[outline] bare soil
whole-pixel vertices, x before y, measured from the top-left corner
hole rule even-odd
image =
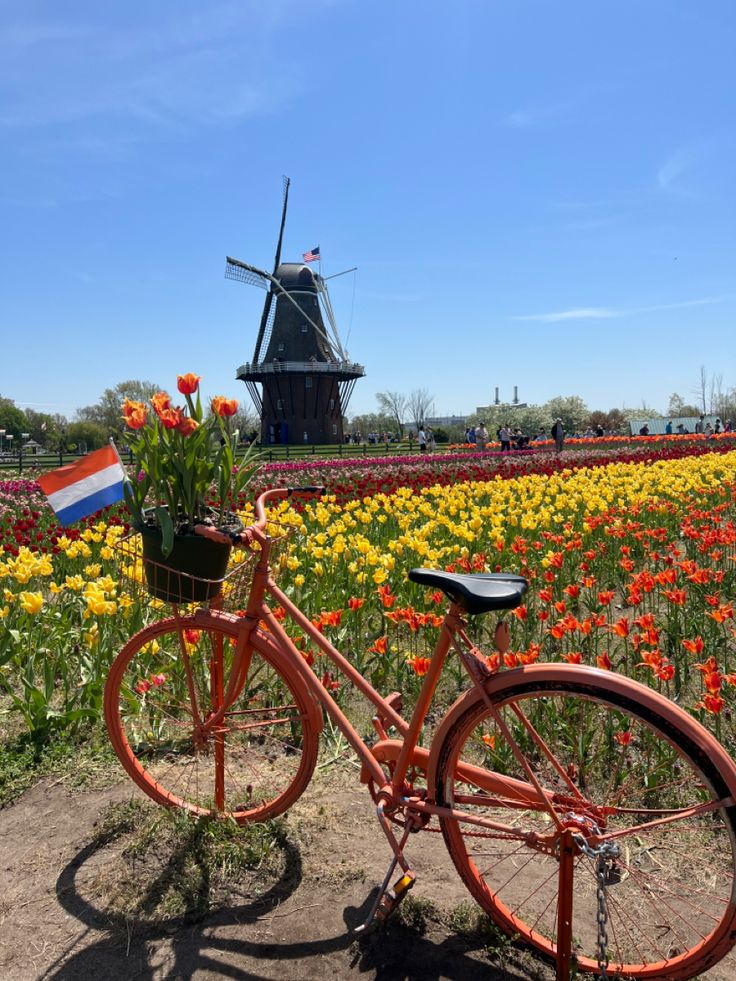
[[[60,779],[43,779],[13,805],[0,812],[0,865],[4,883],[0,899],[0,976],[14,979],[68,979],[72,981],[176,978],[299,981],[316,978],[449,981],[551,981],[554,973],[530,954],[517,951],[503,939],[456,929],[469,898],[446,853],[440,834],[422,834],[409,853],[419,879],[402,913],[373,934],[357,941],[352,930],[364,920],[390,856],[374,818],[368,793],[355,791],[354,775],[333,766],[320,771],[287,819],[288,834],[283,859],[272,868],[237,877],[226,891],[212,894],[208,911],[200,916],[161,917],[151,896],[161,893],[175,856],[156,864],[152,882],[134,914],[125,914],[115,899],[121,879],[122,839],[101,834],[105,814],[113,803],[145,798],[126,780],[98,791],[75,792]],[[736,976],[736,958],[732,955],[704,977],[711,981],[728,981]]]

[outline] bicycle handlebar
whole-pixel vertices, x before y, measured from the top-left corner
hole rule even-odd
[[[274,488],[261,493],[255,503],[255,510],[256,522],[242,532],[228,534],[208,525],[199,524],[194,527],[194,534],[227,544],[249,544],[253,539],[252,533],[254,529],[263,533],[267,524],[267,517],[265,511],[265,506],[268,501],[279,500],[293,496],[302,496],[306,497],[323,494],[326,489],[322,486],[312,486],[281,488]]]

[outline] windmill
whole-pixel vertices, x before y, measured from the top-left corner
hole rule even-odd
[[[281,255],[290,181],[284,177],[283,203],[280,228],[272,273],[227,256],[225,277],[267,290],[252,360],[237,369],[236,377],[245,383],[261,419],[261,439],[263,443],[299,444],[303,443],[334,444],[343,442],[343,418],[356,380],[365,374],[363,367],[350,361],[340,339],[326,283],[335,276],[323,278],[304,263],[281,263]]]

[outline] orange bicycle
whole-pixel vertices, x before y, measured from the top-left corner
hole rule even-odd
[[[736,766],[720,744],[691,716],[658,693],[624,677],[578,665],[548,663],[493,673],[468,634],[466,618],[519,606],[528,582],[514,575],[458,575],[426,569],[410,570],[409,580],[447,595],[450,604],[410,720],[402,717],[399,693],[383,698],[275,583],[269,560],[274,540],[267,533],[266,503],[319,488],[269,490],[257,500],[255,523],[233,538],[253,553],[253,575],[244,612],[237,616],[211,607],[186,616],[175,602],[172,616],[149,625],[131,638],[113,662],[105,692],[105,714],[112,745],[129,775],[155,802],[199,815],[225,816],[239,823],[267,820],[285,811],[303,793],[315,767],[324,711],[357,754],[393,857],[366,925],[386,917],[415,881],[405,852],[412,833],[441,831],[456,869],[475,899],[502,929],[555,964],[558,979],[568,978],[572,967],[604,977],[686,979],[704,971],[730,950],[736,940]],[[269,597],[293,624],[375,708],[376,742],[366,743],[308,664],[267,602]],[[447,655],[454,650],[467,671],[471,687],[448,710],[426,748],[418,743]],[[494,633],[499,651],[509,649],[508,629],[502,620]],[[231,539],[210,528],[198,527],[198,533],[220,540]]]

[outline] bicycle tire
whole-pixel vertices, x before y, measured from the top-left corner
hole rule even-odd
[[[565,665],[538,665],[495,676],[485,687],[492,704],[509,728],[544,790],[562,795],[554,810],[566,826],[594,832],[591,820],[603,820],[603,832],[631,830],[615,839],[622,852],[610,872],[606,888],[609,976],[643,979],[690,978],[715,964],[736,943],[736,767],[717,741],[693,718],[650,689],[617,675]],[[502,929],[555,964],[559,864],[555,855],[546,855],[523,841],[444,817],[439,823],[456,869],[478,904]],[[458,760],[530,782],[484,699],[473,691],[452,708],[437,734],[439,744],[430,769],[438,805],[451,806],[528,831],[548,835],[554,825],[547,811],[510,807],[509,801],[480,790],[483,779],[456,778]],[[596,862],[578,853],[573,876],[573,953],[580,971],[599,972]],[[587,804],[577,800],[516,713],[521,708]],[[687,816],[686,808],[711,801],[713,811]],[[610,806],[610,813],[592,818],[591,802]],[[665,810],[674,817],[680,809],[682,817],[653,827]]]
[[[194,704],[201,722],[220,708],[238,635],[238,619],[227,615],[201,612],[191,617],[166,619],[146,627],[127,642],[112,665],[105,689],[105,718],[111,743],[126,772],[144,792],[161,805],[186,809],[193,814],[232,818],[238,823],[269,820],[288,809],[306,788],[317,760],[320,717],[310,694],[275,646],[256,634],[247,677],[237,698],[216,728],[196,727]]]

